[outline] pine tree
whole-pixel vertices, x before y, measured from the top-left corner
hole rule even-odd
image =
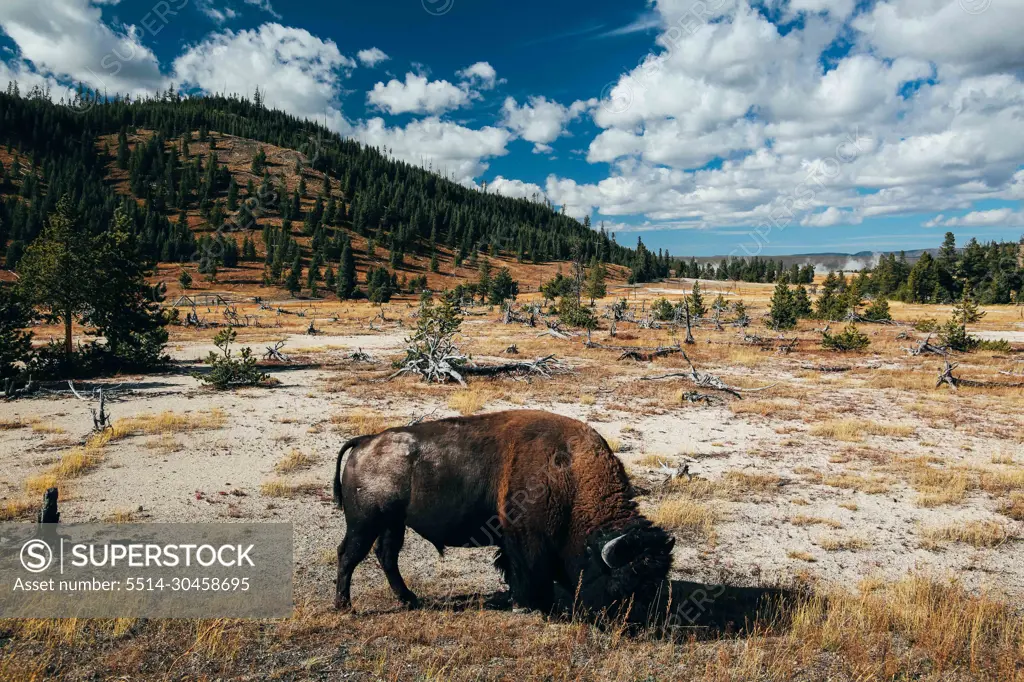
[[[604,298],[607,292],[606,281],[606,268],[602,263],[598,263],[591,267],[586,280],[584,289],[586,294],[591,300],[593,306],[596,299]]]
[[[693,316],[697,318],[702,318],[706,316],[707,310],[703,297],[699,281],[695,281],[693,285],[689,301],[690,311]]]
[[[297,295],[301,290],[300,277],[301,279],[301,260],[300,253],[296,252],[290,269],[284,284],[285,289],[293,296]]]
[[[150,285],[145,278],[153,271],[143,253],[124,206],[117,209],[109,229],[102,233],[96,241],[94,280],[98,282],[91,300],[91,309],[86,320],[106,341],[106,347],[116,364],[110,369],[125,370],[142,370],[162,364],[168,359],[162,353],[169,335],[165,328],[167,322],[160,307],[163,296],[163,285]]]
[[[94,293],[93,287],[96,265],[91,238],[78,223],[78,219],[72,210],[70,197],[65,196],[60,199],[43,232],[28,248],[18,265],[19,288],[30,304],[43,308],[51,319],[59,320],[63,323],[65,361],[70,363],[73,355],[72,328],[74,321],[90,310]]]
[[[508,268],[503,267],[499,271],[491,280],[489,288],[486,292],[489,302],[493,305],[500,305],[507,300],[515,300],[519,292],[519,284],[512,277]]]
[[[803,285],[797,285],[793,291],[793,299],[794,313],[798,319],[807,319],[813,316],[813,311],[812,304],[806,289]]]
[[[346,239],[342,252],[338,273],[337,284],[336,290],[339,298],[343,300],[351,298],[355,292],[356,286],[356,267],[350,241]]]
[[[33,313],[31,307],[14,287],[7,285],[0,285],[0,380],[18,375],[17,362],[27,363],[30,357],[32,346],[32,333],[22,331],[31,324]]]
[[[783,280],[776,285],[769,307],[770,325],[773,329],[783,330],[795,328],[797,322],[797,317],[793,292]]]

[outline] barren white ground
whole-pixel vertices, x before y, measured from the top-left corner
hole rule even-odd
[[[785,581],[805,572],[825,581],[849,586],[864,578],[898,579],[911,570],[959,577],[969,586],[1024,599],[1024,543],[1015,540],[986,550],[952,542],[935,551],[920,547],[920,528],[972,520],[996,520],[1020,534],[1023,526],[997,514],[993,498],[973,492],[961,503],[929,509],[915,505],[916,492],[899,482],[886,494],[868,494],[821,485],[803,475],[812,470],[827,476],[851,467],[829,461],[845,445],[808,436],[806,423],[732,413],[727,406],[666,408],[663,414],[644,416],[627,411],[612,387],[591,405],[558,403],[530,405],[589,421],[604,436],[621,441],[620,455],[641,484],[655,485],[661,475],[635,462],[644,454],[659,453],[672,465],[687,463],[698,476],[714,480],[729,470],[782,476],[780,491],[739,501],[713,500],[721,515],[715,543],[688,537],[676,544],[674,577],[745,584]],[[437,417],[453,415],[443,398],[419,399],[401,396],[379,402],[324,390],[324,383],[345,370],[336,367],[275,372],[282,384],[276,388],[214,393],[182,373],[125,379],[134,389],[124,400],[109,405],[115,419],[159,412],[206,413],[217,407],[227,415],[224,428],[173,434],[181,449],[165,453],[150,447],[157,436],[138,436],[110,444],[102,466],[73,483],[71,496],[62,502],[62,522],[100,521],[117,510],[134,510],[138,520],[156,522],[289,521],[294,524],[297,599],[331,599],[336,547],[344,532],[344,515],[330,504],[330,485],[337,451],[349,435],[332,424],[329,417],[356,409],[376,410],[406,421],[428,414]],[[86,405],[72,398],[46,397],[0,404],[3,419],[37,420],[64,433],[40,433],[28,428],[0,431],[0,497],[21,498],[24,480],[45,468],[75,441],[86,438],[91,422]],[[410,531],[399,564],[413,590],[427,597],[501,588],[489,550],[450,550],[442,560],[431,546]],[[920,423],[912,438],[868,437],[866,445],[896,454],[934,454],[955,462],[985,465],[997,454],[1023,460],[1020,443],[939,430]],[[262,496],[259,484],[279,477],[273,466],[293,448],[317,458],[312,468],[285,477],[289,482],[315,482],[323,492],[283,499]],[[289,349],[313,345],[337,355],[360,347],[382,357],[402,346],[401,333],[387,335],[293,339]],[[389,592],[372,554],[356,573],[353,590],[356,608],[369,590],[381,598]],[[858,398],[854,391],[828,391],[802,377],[781,375],[782,379],[821,393],[826,408],[843,417]],[[870,544],[854,551],[823,551],[816,543],[822,536],[857,537]],[[896,401],[877,400],[866,408],[880,419],[915,420]],[[206,355],[210,345],[180,344],[171,347],[175,358],[192,360]],[[831,519],[842,527],[793,525],[794,515]],[[522,406],[488,402],[484,410],[518,409]],[[816,559],[812,563],[789,556],[804,551]]]

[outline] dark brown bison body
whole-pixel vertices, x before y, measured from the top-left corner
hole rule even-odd
[[[553,604],[555,581],[576,597],[583,607],[592,609],[615,608],[629,602],[637,613],[653,600],[664,583],[671,561],[672,538],[638,514],[623,466],[598,433],[581,422],[541,411],[514,411],[421,423],[351,440],[340,450],[334,485],[335,501],[345,512],[347,532],[338,550],[337,608],[349,608],[351,573],[376,542],[376,554],[395,594],[410,607],[417,601],[400,576],[397,559],[408,526],[437,547],[497,546],[495,565],[502,571],[517,605],[548,611]],[[341,460],[349,449],[351,453],[341,474]]]

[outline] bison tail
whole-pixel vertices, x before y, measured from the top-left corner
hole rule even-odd
[[[342,462],[345,452],[357,446],[367,439],[369,436],[360,436],[350,440],[343,445],[338,454],[336,464],[336,470],[333,485],[333,501],[338,508],[342,508],[342,487],[341,478]]]

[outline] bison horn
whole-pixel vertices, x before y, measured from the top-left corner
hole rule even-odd
[[[614,569],[622,565],[613,561],[613,555],[616,545],[622,541],[626,536],[626,533],[611,540],[605,544],[601,551],[601,558],[608,567]]]

